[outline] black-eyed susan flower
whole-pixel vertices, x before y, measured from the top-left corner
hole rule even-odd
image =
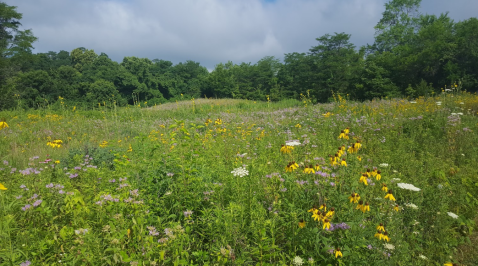
[[[339,139],[344,139],[348,140],[349,138],[349,136],[343,131],[345,130],[342,130],[339,136]]]
[[[384,231],[382,235],[383,235],[382,238],[382,239],[387,241],[388,243],[390,240],[390,239],[388,235],[388,232]]]
[[[346,163],[345,159],[342,159],[341,163],[339,164],[342,166],[343,166],[347,167],[347,163]]]
[[[358,203],[358,202],[360,199],[360,197],[358,193],[352,193],[351,196],[348,197],[348,198],[350,201],[350,203]]]
[[[103,148],[107,147],[108,143],[106,140],[99,144],[100,147]]]
[[[399,205],[395,205],[395,207],[393,209],[398,212],[399,210]]]
[[[386,184],[384,182],[382,185],[382,189],[380,190],[387,192],[388,190],[388,188]]]
[[[376,180],[380,180],[381,178],[381,172],[382,171],[378,170],[376,176],[375,175]]]
[[[219,118],[218,117],[215,121],[215,125],[221,125],[222,124],[222,120]]]
[[[336,258],[341,257],[343,257],[343,255],[341,251],[340,252],[340,248],[337,247],[334,251],[334,254]]]
[[[306,166],[303,172],[307,174],[311,174],[315,173],[315,171],[313,165],[308,165],[310,166]]]
[[[206,127],[207,126],[211,123],[212,123],[212,121],[209,117],[205,122]]]
[[[380,223],[377,227],[376,229],[379,231],[381,231],[385,232],[385,229],[383,223]]]
[[[319,164],[316,164],[314,168],[317,172],[318,171],[321,169]]]
[[[350,130],[348,126],[344,131],[345,134],[349,134]]]
[[[458,265],[451,262],[448,262],[443,265],[445,266],[456,266]]]
[[[370,207],[368,202],[366,202],[364,206],[363,206],[361,210],[362,210],[363,213],[367,212],[365,211],[370,211]]]
[[[330,229],[330,220],[328,219],[324,219],[323,222],[323,229],[328,229],[326,230]]]
[[[374,237],[379,238],[377,239],[382,240],[383,236],[382,231],[378,230],[380,231],[377,231],[377,233],[375,233]]]
[[[280,152],[284,154],[290,154],[291,152],[294,148],[293,146],[290,146],[282,144],[281,147]]]
[[[8,128],[9,127],[5,120],[3,119],[4,120],[0,121],[0,130],[6,128]]]
[[[333,216],[335,212],[335,208],[333,207],[331,208],[330,209],[327,213],[326,216],[327,217],[329,218]]]
[[[370,169],[367,169],[365,175],[366,173],[367,177],[371,177],[372,175],[372,173]]]
[[[360,177],[359,182],[360,183],[362,183],[367,186],[368,184],[368,179],[367,181],[368,177],[367,174],[364,174]]]
[[[314,220],[315,221],[321,221],[323,219],[322,214],[318,209],[317,211],[313,213],[312,217]]]
[[[362,157],[361,156],[357,156],[357,158],[360,162],[362,159]]]
[[[299,228],[301,228],[301,229],[305,227],[306,226],[306,222],[302,219],[301,220],[298,224]]]
[[[1,182],[0,185],[0,190],[7,190],[7,189]]]
[[[315,206],[312,207],[312,208],[307,211],[307,212],[311,212],[314,213],[319,209]]]
[[[291,168],[292,166],[293,170],[295,170],[299,168],[299,165],[294,161],[291,162]]]
[[[354,153],[354,144],[352,144],[352,145],[348,147],[347,152],[350,153]]]
[[[319,207],[319,211],[320,210],[324,209],[322,210],[327,211],[327,208],[325,203],[323,204]]]
[[[355,144],[355,147],[357,151],[362,147],[362,145],[358,139]]]
[[[385,199],[389,199],[391,201],[396,201],[396,200],[393,195],[392,192],[392,190],[390,189],[385,197]]]
[[[360,210],[362,210],[363,206],[363,201],[362,200],[360,201],[359,202],[355,209]]]
[[[131,144],[129,144],[129,148],[128,148],[127,152],[132,152],[133,150]]]

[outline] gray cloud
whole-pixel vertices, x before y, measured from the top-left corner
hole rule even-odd
[[[108,54],[113,60],[121,61],[124,56],[132,56],[165,59],[176,63],[188,60],[194,60],[211,69],[218,63],[230,60],[236,63],[245,62],[256,62],[263,57],[272,55],[281,58],[285,53],[298,52],[307,52],[309,48],[317,44],[315,39],[327,33],[344,32],[352,35],[351,40],[358,46],[373,42],[374,26],[379,20],[384,9],[385,0],[280,0],[266,2],[259,0],[176,0],[172,1],[154,0],[6,0],[6,4],[18,6],[17,11],[23,14],[22,25],[26,28],[31,28],[39,40],[35,45],[35,52],[70,50],[79,47],[83,47]],[[443,0],[423,0],[421,13],[437,14],[448,11],[453,19],[462,20],[473,16],[473,10],[478,10],[478,0],[457,0],[452,2]]]

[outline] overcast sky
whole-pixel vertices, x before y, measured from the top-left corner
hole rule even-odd
[[[116,61],[121,62],[124,56],[132,56],[162,59],[176,63],[192,60],[198,62],[212,70],[216,64],[229,61],[236,63],[247,62],[255,63],[265,56],[275,56],[281,59],[285,53],[298,52],[306,52],[313,46],[317,45],[316,38],[328,33],[344,32],[352,35],[351,40],[357,47],[373,42],[374,27],[381,17],[386,0],[2,0],[9,5],[18,6],[17,11],[23,14],[23,28],[32,29],[38,40],[34,45],[34,52],[43,52],[64,50],[70,51],[78,47],[92,49],[99,54],[103,52]],[[420,13],[437,14],[449,11],[449,16],[456,21],[467,19],[478,14],[478,0],[423,0]]]

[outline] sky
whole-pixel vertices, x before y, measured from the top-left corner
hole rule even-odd
[[[121,62],[125,56],[145,57],[151,59],[162,59],[171,61],[175,64],[189,60],[195,61],[211,70],[219,63],[233,62],[237,64],[244,62],[253,64],[265,56],[274,56],[282,60],[284,54],[295,52],[307,52],[312,47],[318,44],[316,38],[329,34],[344,32],[351,35],[351,42],[358,47],[374,41],[374,27],[381,18],[386,0],[167,0],[0,0],[8,5],[17,6],[17,12],[24,14],[21,22],[24,29],[32,29],[33,33],[39,40],[33,44],[35,53],[64,50],[69,51],[79,47],[91,48],[98,54],[104,52],[113,60]],[[448,11],[451,18],[458,21],[477,16],[478,0],[422,0],[420,12],[424,14],[440,14]]]

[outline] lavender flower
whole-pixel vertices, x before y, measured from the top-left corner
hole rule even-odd
[[[33,204],[34,208],[35,207],[39,206],[42,202],[41,198],[40,200],[35,201]]]

